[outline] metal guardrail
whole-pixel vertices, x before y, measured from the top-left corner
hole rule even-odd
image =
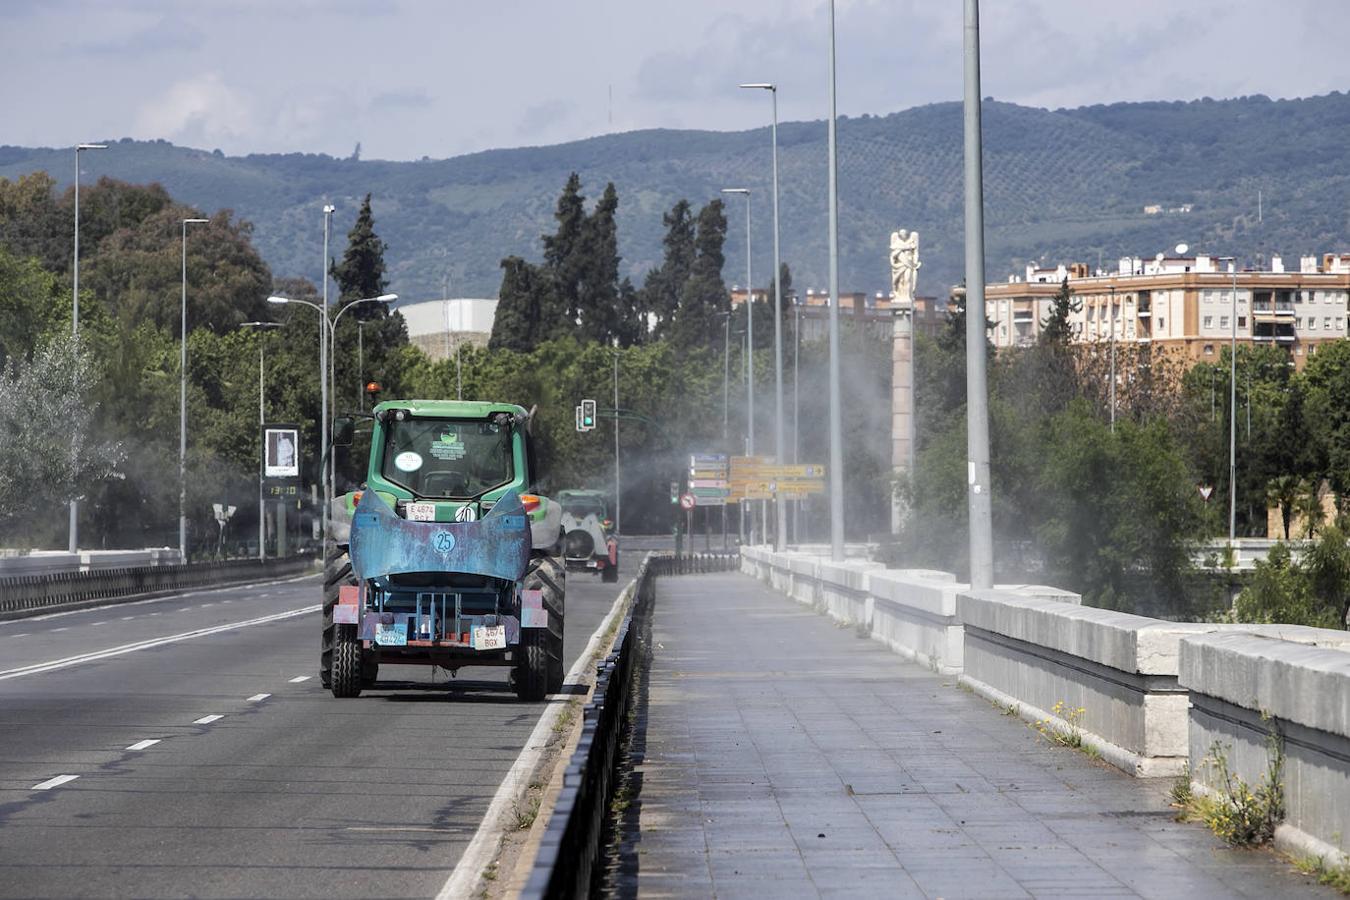
[[[595,690],[583,713],[582,734],[564,773],[563,786],[546,827],[528,882],[520,896],[529,900],[590,897],[596,878],[606,821],[617,781],[625,719],[632,702],[634,676],[651,653],[651,617],[655,595],[655,580],[657,576],[733,571],[739,568],[739,553],[677,556],[653,553],[641,564],[636,581],[634,601],[616,633],[613,651],[598,665]]]
[[[85,602],[113,600],[195,587],[224,585],[300,574],[313,565],[313,557],[308,555],[266,560],[230,560],[217,562],[121,568],[88,572],[72,572],[0,578],[0,617],[13,618],[15,613],[33,612]]]

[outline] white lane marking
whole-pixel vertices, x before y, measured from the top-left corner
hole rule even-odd
[[[16,634],[10,636],[16,638],[17,638],[29,636],[29,633],[20,633]]]
[[[155,612],[152,612],[147,615],[149,616],[157,616],[161,614],[160,610]]]
[[[289,680],[289,683],[300,683],[310,679],[311,676],[307,675],[302,675],[296,677]]]
[[[205,588],[163,597],[154,597],[141,600],[107,604],[103,606],[77,610],[68,610],[23,618],[0,623],[0,628],[13,625],[23,621],[40,621],[112,609],[122,609],[173,601],[205,594],[216,594],[229,591],[236,591],[254,587],[284,585],[309,579],[318,580],[317,573],[308,573],[283,579],[231,585],[215,588]],[[223,599],[221,603],[232,602]]]
[[[222,604],[229,604],[233,602],[232,600],[226,599],[219,602]]]
[[[215,603],[211,602],[207,602],[209,603],[204,603],[199,606],[199,608],[206,608],[215,605]]]
[[[32,790],[49,790],[77,779],[80,776],[67,774],[56,776],[33,786]]]
[[[125,616],[121,617],[122,622],[123,621],[127,621],[131,620],[135,618],[135,616]]]
[[[69,630],[69,626],[65,626],[67,627],[63,627],[52,629],[53,632],[63,632]]]
[[[144,750],[160,742],[160,739],[145,739],[132,744],[125,749],[128,751],[139,751]]]
[[[282,620],[319,611],[322,605],[316,604],[297,609],[233,623],[224,624],[111,648],[77,656],[0,671],[0,681],[59,669],[173,643]]]
[[[107,620],[101,620],[90,623],[89,624],[94,626],[107,624]]]
[[[217,714],[210,714],[193,721],[193,724],[197,724],[201,725],[210,724],[223,718],[223,715]]]
[[[472,839],[461,856],[450,876],[437,895],[436,900],[452,900],[469,896],[475,892],[485,870],[497,853],[507,829],[507,812],[517,801],[519,794],[536,767],[545,749],[555,723],[568,704],[565,693],[547,705],[517,758],[500,784]],[[634,590],[636,583],[635,578],[620,593],[608,613],[597,628],[565,677],[564,686],[582,683],[582,673],[589,669],[604,635]]]
[[[246,699],[246,702],[255,703],[265,700],[272,695],[269,693],[258,693]]]

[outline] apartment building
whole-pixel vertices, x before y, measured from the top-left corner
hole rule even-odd
[[[1238,270],[1234,297],[1234,277],[1226,262],[1207,255],[1169,257],[1162,254],[1150,259],[1129,257],[1120,260],[1115,272],[1090,271],[1086,264],[1078,263],[1051,268],[1028,266],[1024,276],[986,287],[987,318],[992,322],[991,339],[998,349],[1034,344],[1065,278],[1077,304],[1070,321],[1076,341],[1111,341],[1146,343],[1179,353],[1193,361],[1214,361],[1235,330],[1238,343],[1274,344],[1286,348],[1299,368],[1321,343],[1347,337],[1347,300],[1350,296],[1350,253],[1300,257],[1298,271],[1287,270],[1280,256],[1272,256],[1268,268]]]

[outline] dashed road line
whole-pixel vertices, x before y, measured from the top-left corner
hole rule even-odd
[[[272,696],[270,693],[259,693],[247,698],[245,702],[256,703],[263,701]]]
[[[52,629],[53,632],[64,632],[69,630],[69,626],[65,626],[67,627],[63,627]]]
[[[65,774],[54,777],[33,786],[32,790],[49,790],[77,779],[78,775]]]
[[[134,616],[125,616],[121,617],[122,622],[123,621],[128,621],[133,619],[137,617]]]
[[[107,620],[100,620],[88,624],[92,625],[90,626],[95,626],[107,624]]]
[[[144,750],[160,742],[160,739],[145,739],[132,744],[125,749],[128,751],[139,751]]]
[[[26,637],[29,636],[29,633],[20,633],[18,634],[11,635],[11,637],[16,638]]]
[[[217,714],[210,714],[193,721],[193,724],[197,724],[201,725],[210,724],[223,718],[223,715]]]
[[[308,680],[312,677],[308,675],[302,675],[293,678],[289,680],[289,683],[295,684],[304,682]]]

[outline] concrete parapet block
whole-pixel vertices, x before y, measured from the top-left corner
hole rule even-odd
[[[1227,632],[1186,638],[1182,646],[1180,683],[1190,691],[1189,744],[1191,775],[1196,788],[1222,790],[1214,758],[1220,753],[1228,770],[1249,785],[1256,786],[1267,773],[1274,751],[1281,754],[1285,819],[1276,832],[1276,844],[1291,853],[1316,856],[1333,866],[1350,860],[1350,634],[1341,631],[1268,625],[1255,633]]]

